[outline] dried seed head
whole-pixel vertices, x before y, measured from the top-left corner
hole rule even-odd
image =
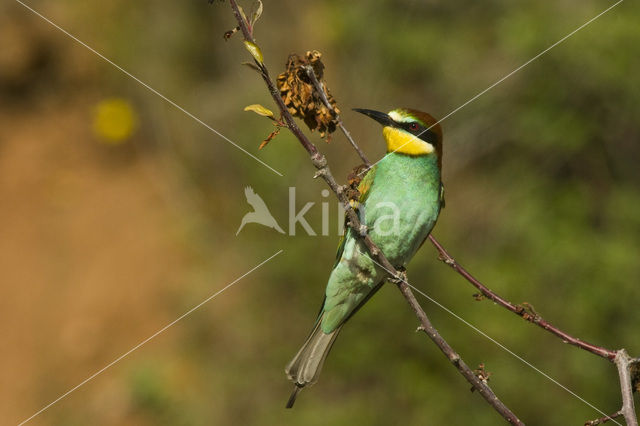
[[[289,112],[295,117],[301,118],[311,131],[318,130],[321,137],[329,139],[329,135],[336,130],[336,123],[334,115],[324,104],[319,94],[315,92],[314,87],[305,70],[305,66],[311,66],[318,80],[322,82],[327,99],[337,113],[339,113],[336,103],[323,81],[324,66],[321,60],[321,53],[315,50],[306,52],[304,59],[296,54],[289,55],[285,71],[278,76],[277,85],[281,96]]]

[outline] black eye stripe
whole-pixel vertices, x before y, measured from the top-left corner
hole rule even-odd
[[[419,123],[413,122],[409,122],[405,123],[399,123],[399,127],[400,127],[409,132],[413,134],[417,134],[424,129]],[[416,126],[417,124],[417,128],[413,129],[412,130],[412,126]]]
[[[435,145],[437,141],[437,135],[431,130],[427,130],[427,128],[416,122],[408,122],[406,123],[398,123],[398,127],[399,127],[408,132],[433,145]],[[411,126],[413,123],[418,125],[417,129],[412,129]]]

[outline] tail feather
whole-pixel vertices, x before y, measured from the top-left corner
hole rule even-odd
[[[285,371],[289,379],[294,382],[295,387],[287,404],[287,408],[292,408],[298,394],[303,387],[312,385],[317,381],[323,365],[326,358],[342,326],[327,334],[321,330],[321,317],[317,322],[309,337],[297,354],[286,367]]]

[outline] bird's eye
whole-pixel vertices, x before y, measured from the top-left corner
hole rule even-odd
[[[410,123],[409,128],[413,131],[417,131],[419,129],[419,125],[417,123],[413,122],[414,123]]]

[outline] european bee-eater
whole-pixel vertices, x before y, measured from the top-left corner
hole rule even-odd
[[[360,194],[358,210],[362,223],[367,226],[368,232],[373,241],[396,268],[403,269],[426,239],[434,226],[444,202],[441,178],[442,148],[442,131],[436,120],[429,114],[412,109],[400,108],[387,113],[364,109],[354,109],[372,118],[383,125],[382,131],[387,147],[387,155],[367,172],[358,187]],[[296,385],[286,407],[292,408],[299,391],[305,386],[314,384],[317,380],[323,364],[342,326],[381,286],[389,277],[389,273],[372,260],[365,245],[359,240],[351,228],[347,229],[339,245],[336,261],[329,277],[321,310],[311,334],[285,370],[288,377]]]

